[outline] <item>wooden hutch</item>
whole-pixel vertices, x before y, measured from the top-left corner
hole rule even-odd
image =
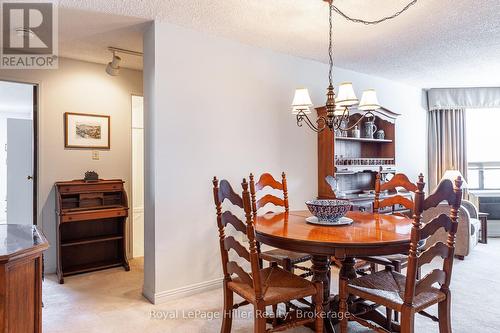
[[[124,267],[128,272],[129,266],[126,255],[126,223],[128,215],[128,202],[123,180],[103,180],[93,181],[76,180],[56,183],[57,239],[57,272],[60,283],[64,283],[64,277],[71,275],[120,266]]]
[[[364,124],[366,120],[362,120],[358,125],[360,130],[360,137],[352,137],[352,131],[344,132],[344,136],[335,136],[335,133],[327,129],[318,134],[318,199],[346,198],[353,202],[353,210],[371,210],[374,197],[373,193],[376,173],[382,169],[383,179],[388,173],[396,174],[396,134],[395,127],[398,114],[383,107],[373,112],[375,124],[379,130],[383,130],[385,134],[384,139],[370,138],[364,138]],[[337,197],[333,192],[330,186],[324,179],[329,175],[335,175],[338,185]],[[361,111],[353,110],[349,119],[348,128],[361,118]],[[316,109],[318,116],[326,115],[326,107]],[[403,211],[402,207],[396,206],[388,209],[394,211]],[[382,196],[390,196],[391,192]]]
[[[42,333],[42,290],[43,268],[43,253],[49,246],[48,242],[41,231],[34,225],[7,224],[0,224],[0,333]]]

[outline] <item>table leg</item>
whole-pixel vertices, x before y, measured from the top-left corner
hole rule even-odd
[[[323,308],[325,320],[324,321],[324,332],[331,333],[335,333],[334,324],[331,319],[332,319],[330,314],[331,310],[330,303],[330,256],[320,256],[314,255],[312,258],[312,266],[313,276],[312,281],[314,282],[319,281],[323,283]]]
[[[351,296],[348,297],[347,302],[347,309],[341,308],[340,309],[339,298],[337,295],[334,301],[330,304],[332,311],[345,312],[343,313],[339,313],[339,317],[347,312],[355,314],[364,319],[370,320],[378,324],[379,326],[384,327],[386,323],[386,317],[375,309],[366,312],[366,308],[370,306],[362,300]],[[339,291],[342,287],[342,281],[346,282],[352,279],[357,278],[357,274],[355,268],[355,259],[351,257],[348,257],[342,260],[342,266],[339,273]],[[394,324],[393,325],[394,330],[398,330],[400,325]]]
[[[341,262],[341,266],[339,274],[339,293],[342,288],[343,282],[346,284],[348,281],[357,277],[357,274],[355,268],[355,259],[351,257],[345,257]],[[352,310],[351,307],[352,307],[353,299],[352,297],[348,297],[347,302],[348,307],[344,309],[340,307],[340,297],[336,295],[334,305],[332,305],[339,314],[339,316],[345,316],[347,312]]]
[[[357,277],[357,274],[355,268],[355,259],[351,257],[348,257],[342,260],[342,266],[340,270],[340,277],[343,277],[348,280],[353,279]]]
[[[487,228],[487,216],[480,216],[481,228],[481,232],[480,243],[487,244],[487,233],[488,235]]]
[[[312,262],[313,282],[320,281],[323,283],[323,309],[325,318],[324,325],[324,332],[331,333],[335,333],[335,326],[338,322],[339,315],[339,296],[331,297],[330,292],[330,257],[326,256],[312,256]],[[351,257],[347,257],[342,260],[342,266],[340,270],[339,277],[340,280],[348,280],[356,278],[357,276],[354,266],[355,266],[355,259]],[[383,326],[385,323],[385,317],[377,311],[375,310],[362,314],[362,318],[370,319]],[[349,297],[348,302],[348,309],[341,309],[345,312],[348,311],[352,313],[355,313],[362,309],[365,304],[362,303],[358,304],[354,303],[354,298]]]

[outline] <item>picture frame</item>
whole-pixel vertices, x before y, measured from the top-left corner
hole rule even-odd
[[[64,115],[65,148],[94,149],[110,149],[110,116],[108,115],[87,114],[66,112]]]

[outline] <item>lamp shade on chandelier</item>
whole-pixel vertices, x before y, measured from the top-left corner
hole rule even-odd
[[[342,108],[354,106],[354,105],[358,104],[359,100],[358,100],[354,91],[353,86],[351,82],[343,82],[345,83],[341,83],[338,89],[338,92],[336,101],[336,105]]]
[[[371,111],[379,109],[381,107],[378,101],[377,94],[376,96],[376,91],[373,89],[364,90],[361,100],[359,104],[358,109],[364,111]]]
[[[327,89],[326,114],[317,118],[315,122],[311,121],[308,116],[311,112],[312,102],[308,90],[305,88],[296,89],[292,104],[292,114],[296,116],[297,125],[300,127],[304,123],[315,132],[320,132],[327,128],[333,131],[340,129],[344,131],[350,130],[360,123],[363,118],[368,117],[373,117],[372,111],[379,109],[381,107],[374,89],[365,90],[362,95],[361,102],[357,97],[351,82],[344,82],[338,86],[336,99],[333,82],[333,71],[334,67],[333,60],[333,13],[335,12],[351,22],[360,23],[367,25],[374,25],[395,18],[407,10],[417,2],[417,0],[412,0],[406,7],[392,15],[387,17],[372,21],[368,21],[357,18],[352,18],[343,12],[333,4],[333,0],[322,0],[329,3],[329,46],[328,51],[329,61],[329,85]],[[349,124],[349,109],[354,107],[358,105],[357,110],[361,111],[361,117],[353,124]],[[347,124],[351,125],[346,127]]]
[[[300,112],[303,112],[305,114],[311,114],[310,107],[313,105],[307,88],[298,88],[295,92],[294,98],[292,104],[292,114],[296,115]]]

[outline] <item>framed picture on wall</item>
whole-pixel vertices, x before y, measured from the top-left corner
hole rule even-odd
[[[77,148],[100,149],[110,149],[110,116],[89,114],[73,113],[67,112],[64,114],[65,132],[65,148]]]

